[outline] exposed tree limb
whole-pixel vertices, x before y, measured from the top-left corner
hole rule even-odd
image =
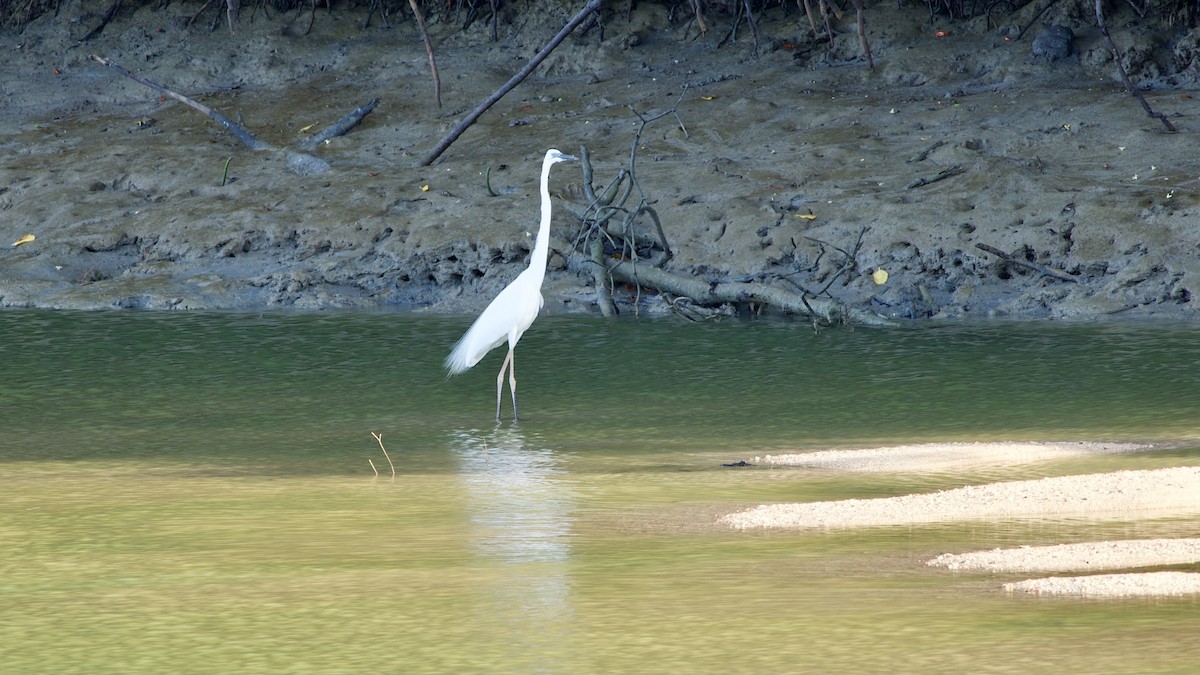
[[[125,76],[166,96],[176,100],[204,114],[227,130],[250,149],[257,151],[269,150],[284,154],[289,169],[300,175],[312,175],[324,173],[330,169],[328,162],[312,155],[279,148],[255,138],[246,128],[218,112],[188,97],[159,84],[134,74],[107,58],[96,55],[89,55],[91,60],[111,68]],[[325,140],[347,133],[375,108],[380,99],[374,99],[352,111],[314,136],[296,145],[302,150],[309,151]]]
[[[317,134],[297,143],[297,147],[306,151],[311,151],[327,140],[343,135],[348,132],[365,118],[381,101],[378,97],[356,108]]]
[[[419,6],[416,0],[408,0],[423,40],[430,66],[434,85],[434,96],[436,105],[439,110],[442,106],[441,95],[441,84],[439,72],[437,66],[431,41],[429,37],[424,18]]]
[[[428,166],[435,160],[485,112],[505,95],[523,81],[569,34],[599,8],[602,0],[588,0],[587,4],[580,10],[548,44],[544,47],[515,75],[462,120],[447,134],[421,162],[420,166]]]
[[[590,241],[589,255],[592,263],[593,281],[597,304],[603,317],[608,317],[616,316],[617,312],[609,287],[609,276],[605,271],[603,247],[603,241],[597,237]]]
[[[1110,33],[1105,23],[1102,10],[1102,0],[1094,0],[1094,10],[1099,28],[1106,39],[1113,59],[1127,92],[1136,98],[1148,116],[1159,120],[1170,134],[1177,130],[1164,113],[1158,113],[1153,110],[1140,92],[1134,86],[1130,80],[1121,62],[1120,54]]]
[[[1082,283],[1080,279],[1065,272],[1020,259],[999,249],[986,244],[976,243],[977,248],[997,256],[1009,264],[1017,265],[1038,273],[1042,275],[1068,282],[1077,283]]]
[[[108,24],[116,14],[121,4],[121,0],[115,0],[103,16],[99,24],[93,28],[79,40],[82,42],[86,42],[101,32]]]
[[[925,186],[965,172],[965,168],[960,165],[954,165],[930,177],[922,177],[909,184],[904,188],[907,190]]]
[[[892,325],[891,321],[875,313],[845,306],[835,301],[807,297],[803,294],[767,284],[739,282],[712,282],[690,276],[678,275],[650,264],[633,265],[626,261],[609,258],[604,261],[607,270],[614,280],[640,285],[676,295],[685,296],[700,304],[711,305],[754,302],[769,305],[781,310],[809,316],[828,324],[850,323],[868,325]]]
[[[173,91],[164,86],[136,75],[107,58],[91,54],[90,59],[115,70],[125,76],[139,83],[193,108],[206,115],[219,124],[224,127],[246,146],[253,150],[263,150],[272,149],[272,146],[255,138],[247,129],[214,110],[186,96]]]

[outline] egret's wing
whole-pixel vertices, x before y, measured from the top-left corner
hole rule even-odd
[[[490,351],[508,340],[511,334],[514,345],[536,317],[542,305],[540,286],[541,279],[529,274],[527,269],[496,296],[457,343],[445,361],[445,367],[452,374],[458,374],[474,366]]]

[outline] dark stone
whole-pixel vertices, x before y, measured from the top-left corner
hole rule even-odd
[[[1072,44],[1074,36],[1072,30],[1062,25],[1051,25],[1042,31],[1033,39],[1031,51],[1033,57],[1054,61],[1064,59],[1073,53]]]

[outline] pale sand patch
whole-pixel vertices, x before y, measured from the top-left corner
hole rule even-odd
[[[913,471],[935,471],[978,466],[1022,464],[1092,455],[1129,453],[1154,449],[1148,444],[1088,442],[956,442],[904,445],[862,449],[831,450],[775,455],[768,455],[755,462],[776,465],[868,472]]]
[[[1200,593],[1200,573],[1170,572],[1158,572],[1139,574],[1117,574],[1036,579],[1004,584],[1004,591],[1011,593],[1024,593],[1038,595],[1068,595],[1094,597],[1173,596]]]
[[[1200,466],[1056,477],[1042,479],[977,485],[930,493],[888,498],[762,505],[724,516],[718,521],[735,528],[844,528],[941,522],[946,521],[1043,517],[1085,517],[1093,519],[1124,520],[1180,514],[1200,513]]]
[[[1200,538],[1180,538],[1090,542],[1047,546],[1026,546],[1009,549],[998,549],[957,554],[942,554],[928,561],[926,565],[954,570],[983,570],[995,572],[1042,572],[1117,569],[1167,565],[1200,563]]]

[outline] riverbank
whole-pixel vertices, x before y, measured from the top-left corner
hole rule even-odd
[[[295,13],[243,12],[235,31],[189,22],[192,4],[122,11],[94,38],[80,40],[101,18],[74,5],[0,34],[12,77],[0,84],[0,239],[0,306],[97,309],[393,308],[443,312],[475,312],[520,271],[533,244],[538,161],[547,147],[590,149],[600,189],[627,168],[636,138],[637,176],[673,250],[670,271],[711,281],[752,281],[808,290],[892,318],[1195,317],[1200,168],[1189,139],[1196,109],[1194,53],[1200,34],[1133,20],[1127,7],[1113,7],[1112,27],[1133,77],[1180,131],[1170,135],[1119,87],[1094,20],[1065,6],[1051,6],[1038,24],[1032,5],[1002,19],[951,20],[884,3],[866,13],[875,69],[865,63],[851,17],[835,23],[833,44],[809,36],[806,20],[780,5],[761,16],[758,52],[744,30],[727,42],[731,17],[712,16],[707,34],[657,4],[606,17],[603,41],[593,31],[568,38],[532,77],[493,107],[431,167],[417,165],[441,136],[511,75],[562,26],[574,7],[505,18],[492,42],[489,25],[430,20],[445,105],[435,107],[425,53],[411,22],[364,27],[366,7],[316,14],[308,32]],[[206,117],[88,59],[101,55],[240,120],[264,141],[286,148],[373,97],[383,101],[357,128],[313,151],[333,168],[320,176],[296,176],[275,154],[249,151]],[[591,271],[570,254],[586,201],[577,167],[555,175],[556,223],[545,293],[552,312],[596,312]],[[1066,58],[1035,56],[1030,40],[1051,23],[1074,31]],[[666,312],[673,306],[650,290],[617,286],[614,300],[627,311]],[[639,118],[672,110],[676,111],[640,129]]]

